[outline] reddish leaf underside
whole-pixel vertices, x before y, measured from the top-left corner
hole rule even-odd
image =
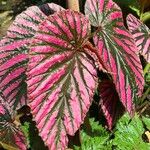
[[[107,66],[109,73],[110,71],[112,76],[116,87],[116,89],[123,104],[128,111],[128,112],[132,113],[132,112],[134,108],[133,104],[133,100],[137,100],[137,94],[141,94],[143,87],[144,81],[142,73],[142,67],[139,58],[136,53],[136,47],[132,38],[130,34],[126,29],[124,26],[122,18],[122,13],[120,8],[111,0],[87,0],[85,6],[85,12],[86,16],[88,16],[92,25],[98,29],[95,33],[93,40],[99,51],[98,52]]]
[[[139,51],[140,54],[143,55],[143,56],[147,61],[148,62],[150,63],[150,29],[138,19],[131,14],[130,13],[127,17],[127,23],[129,30],[133,36],[134,39],[137,47]]]
[[[26,87],[26,82],[25,84],[26,77],[25,73],[28,60],[28,46],[38,27],[39,23],[41,23],[47,16],[44,14],[51,14],[58,10],[62,10],[64,8],[59,7],[59,6],[52,3],[48,4],[46,4],[39,7],[35,6],[30,7],[25,11],[16,17],[15,21],[13,23],[8,30],[6,37],[0,41],[0,88],[6,98],[7,101],[11,106],[15,110],[26,104],[27,104]]]
[[[103,80],[105,81],[100,82],[100,106],[102,110],[107,121],[108,129],[111,130],[114,124],[118,118],[124,111],[124,107],[121,105],[119,97],[117,92],[115,88],[115,86],[112,81],[107,80]]]
[[[24,136],[20,129],[17,127],[16,126],[13,122],[10,114],[11,110],[11,109],[6,101],[2,95],[0,95],[0,145],[4,146],[6,149],[6,147],[11,149],[20,150],[18,149],[22,150],[26,150],[26,141]]]
[[[68,10],[66,11],[62,11],[51,16],[45,21],[41,24],[37,33],[35,36],[35,40],[33,45],[31,45],[30,52],[28,71],[27,76],[28,91],[31,110],[39,130],[40,135],[48,146],[50,150],[62,149],[60,150],[66,149],[68,141],[67,134],[72,135],[75,133],[82,123],[92,101],[94,92],[97,86],[97,76],[94,64],[88,55],[84,53],[84,48],[82,47],[87,40],[90,32],[89,23],[87,19],[81,14],[73,11]]]

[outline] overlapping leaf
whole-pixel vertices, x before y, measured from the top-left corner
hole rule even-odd
[[[150,63],[150,29],[138,19],[131,14],[130,13],[127,17],[127,24],[130,31],[134,38],[136,45],[138,48],[140,54],[144,56],[143,57]]]
[[[62,149],[66,149],[68,141],[67,134],[72,135],[77,131],[83,121],[86,114],[92,101],[94,92],[97,84],[97,77],[94,63],[87,54],[83,52],[87,51],[83,47],[84,43],[86,42],[90,32],[89,23],[87,19],[81,14],[77,12],[66,10],[51,16],[45,21],[41,24],[35,38],[34,44],[31,47],[29,63],[27,76],[28,76],[27,80],[30,105],[33,115],[39,129],[39,133],[45,142],[48,146],[50,150]]]
[[[90,20],[92,25],[97,29],[94,36],[94,42],[96,46],[97,46],[99,51],[98,52],[99,54],[102,58],[104,62],[108,67],[107,67],[110,73],[111,72],[116,88],[117,91],[123,104],[127,110],[132,114],[133,108],[132,100],[136,100],[138,94],[140,95],[143,89],[143,81],[144,83],[142,72],[142,67],[139,58],[136,53],[136,47],[133,40],[131,36],[124,26],[123,23],[122,17],[122,13],[119,7],[111,0],[87,0],[85,6],[85,12],[87,16],[88,16]]]
[[[100,106],[104,114],[107,121],[107,123],[109,130],[111,130],[115,122],[121,115],[124,111],[124,109],[120,102],[118,94],[116,91],[115,86],[112,82],[108,80],[105,80],[100,83],[100,98],[101,96],[100,102]]]
[[[23,134],[18,127],[17,128],[15,124],[14,124],[10,114],[11,113],[11,109],[6,101],[2,95],[0,95],[0,146],[1,144],[4,148],[8,149],[17,150],[21,149],[19,150],[26,150],[26,142],[25,138]]]
[[[47,16],[45,16],[53,13],[62,9],[64,9],[52,3],[50,4],[46,4],[39,7],[35,6],[30,7],[25,11],[16,17],[16,19],[8,30],[7,35],[4,39],[0,41],[0,88],[6,98],[8,102],[11,106],[15,110],[26,104],[27,97],[26,96],[26,85],[25,81],[26,77],[25,75],[26,65],[28,61],[28,45],[31,41],[31,39],[34,35],[38,27],[39,23],[43,21]]]

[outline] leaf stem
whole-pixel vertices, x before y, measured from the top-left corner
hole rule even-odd
[[[89,114],[87,114],[84,121],[84,126],[86,131],[88,135],[92,135],[92,129],[89,118]]]
[[[103,61],[99,54],[98,53],[97,47],[96,49],[92,44],[92,42],[91,44],[88,40],[83,46],[83,48],[88,49],[86,50],[90,50],[90,52],[94,53],[96,56],[98,60],[98,61],[102,67],[101,69],[103,69],[103,71],[107,72],[107,68],[103,62]]]
[[[72,10],[80,12],[78,11],[80,11],[79,6],[79,0],[67,0],[67,7]]]
[[[149,63],[145,66],[144,71],[144,77],[149,70],[150,68],[150,63]]]

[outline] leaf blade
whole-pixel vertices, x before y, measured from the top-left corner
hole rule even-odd
[[[139,52],[147,61],[149,64],[150,62],[150,29],[138,19],[131,14],[130,13],[127,17],[127,23],[129,30],[133,36],[134,39]]]
[[[27,86],[25,81],[26,79],[26,75],[25,75],[27,63],[28,63],[28,45],[32,42],[32,38],[38,28],[39,23],[43,21],[47,16],[44,14],[51,14],[57,11],[63,10],[63,8],[57,5],[52,3],[48,3],[41,6],[40,7],[34,6],[29,7],[27,10],[18,15],[13,23],[8,30],[7,33],[6,37],[3,38],[0,42],[0,87],[2,92],[6,98],[8,102],[14,110],[21,108],[23,105],[27,105],[27,96],[26,94],[27,90]]]
[[[119,97],[114,85],[113,82],[112,82],[108,80],[105,80],[100,83],[100,106],[103,112],[107,122],[108,129],[111,130],[115,123],[118,118],[123,114],[124,110],[124,109],[123,105],[121,105]]]
[[[50,149],[65,149],[68,143],[67,134],[72,135],[75,133],[82,123],[90,105],[91,104],[94,91],[97,85],[97,77],[94,63],[85,52],[84,48],[82,47],[87,39],[90,31],[89,24],[88,20],[81,14],[73,11],[68,10],[66,11],[62,11],[49,17],[46,21],[42,23],[35,37],[35,43],[30,50],[31,52],[28,70],[28,81],[27,81],[29,89],[28,90],[29,94],[30,106],[38,128],[41,136]]]
[[[98,52],[106,66],[107,66],[108,70],[111,74],[113,79],[116,86],[116,89],[123,104],[128,111],[132,114],[134,110],[133,99],[136,100],[137,98],[137,94],[141,95],[143,88],[144,81],[143,76],[142,67],[139,59],[136,53],[136,48],[133,40],[131,36],[124,26],[123,22],[121,9],[111,0],[99,0],[101,1],[96,0],[92,1],[93,0],[87,0],[85,6],[85,12],[86,16],[88,16],[92,25],[92,26],[97,27],[97,31],[96,31],[94,36],[93,39],[96,46],[99,50]]]

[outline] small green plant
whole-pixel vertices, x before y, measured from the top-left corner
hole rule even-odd
[[[90,122],[92,129],[90,136],[84,129],[84,126],[82,130],[81,131],[81,139],[82,143],[81,147],[79,147],[75,146],[75,150],[113,150],[111,149],[120,150],[149,150],[150,148],[150,143],[144,141],[143,135],[145,135],[145,131],[147,131],[147,130],[144,126],[144,124],[146,124],[149,129],[150,125],[150,119],[144,117],[141,119],[137,114],[131,119],[129,115],[128,114],[124,114],[119,120],[116,125],[116,126],[112,132],[111,133],[107,131],[106,130],[99,122],[95,122],[95,120],[94,119],[90,119]],[[144,122],[144,123],[142,123],[142,119]]]
[[[150,148],[150,144],[144,142],[143,136],[146,130],[144,127],[142,122],[140,118],[137,114],[131,119],[129,115],[125,114],[119,121],[116,126],[115,130],[116,130],[114,134],[115,138],[113,140],[113,145],[115,145],[117,150],[133,150],[131,149],[140,150],[149,150]]]

